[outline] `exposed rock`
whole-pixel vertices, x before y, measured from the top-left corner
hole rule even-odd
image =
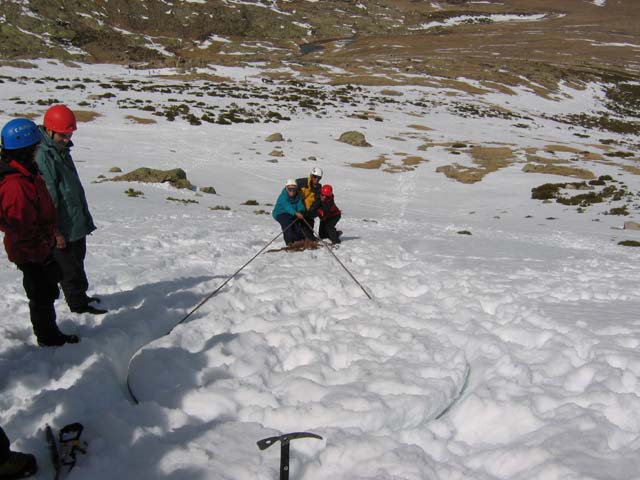
[[[286,155],[281,150],[275,149],[272,151],[271,151],[269,155],[275,157],[283,157]]]
[[[343,133],[340,137],[338,141],[354,146],[361,147],[371,147],[371,145],[367,142],[365,137],[362,133],[355,131],[348,131]]]
[[[280,133],[273,133],[266,138],[265,141],[270,142],[280,142],[284,141],[284,138],[282,134]]]
[[[185,171],[179,168],[168,170],[160,170],[142,167],[120,176],[114,177],[111,181],[134,181],[146,183],[168,183],[177,188],[181,188],[194,189],[193,185],[188,180]]]
[[[113,167],[109,169],[110,174],[111,173],[121,173],[122,171],[123,170],[119,167]]]
[[[213,186],[210,186],[206,187],[200,188],[200,191],[204,193],[211,194],[215,194],[217,193],[214,187]]]
[[[624,229],[627,230],[640,230],[640,223],[632,221],[625,221],[624,224]]]

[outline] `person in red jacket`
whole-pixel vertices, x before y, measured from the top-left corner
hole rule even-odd
[[[56,210],[46,185],[40,175],[34,160],[36,151],[41,137],[36,124],[30,120],[22,118],[16,118],[7,123],[0,132],[2,147],[0,151],[0,230],[4,232],[4,244],[9,260],[17,265],[23,274],[23,285],[29,301],[30,318],[37,341],[40,346],[60,346],[66,343],[77,343],[80,339],[75,335],[67,335],[61,332],[57,325],[54,303],[60,294],[58,284],[62,272],[52,257],[55,242],[55,230],[57,221]]]
[[[326,184],[321,188],[320,195],[320,203],[317,212],[320,219],[319,232],[319,236],[321,239],[328,238],[334,245],[341,242],[340,237],[343,233],[336,229],[336,225],[341,218],[341,211],[336,205],[334,199],[333,189],[331,185]]]

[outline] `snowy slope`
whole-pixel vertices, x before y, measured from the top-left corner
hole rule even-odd
[[[521,173],[521,163],[491,174],[478,184],[463,185],[434,172],[437,166],[453,162],[445,148],[418,150],[427,140],[542,147],[557,142],[584,148],[612,135],[590,130],[588,141],[574,136],[570,127],[542,119],[543,112],[574,113],[598,107],[600,90],[594,86],[582,91],[566,89],[554,102],[526,92],[463,97],[466,102],[505,105],[533,119],[527,131],[507,120],[462,118],[446,107],[451,97],[436,89],[403,87],[404,98],[426,98],[442,102],[419,116],[401,103],[379,108],[384,122],[353,119],[347,106],[323,118],[301,114],[281,124],[190,125],[180,120],[143,125],[129,123],[115,102],[100,104],[100,117],[79,127],[73,151],[99,230],[89,238],[87,269],[92,286],[110,312],[102,317],[71,314],[62,300],[57,303],[61,327],[82,337],[80,345],[54,349],[36,348],[18,271],[2,256],[0,266],[4,294],[0,309],[0,422],[14,441],[14,449],[35,452],[42,467],[38,478],[50,478],[43,426],[83,421],[91,451],[68,477],[99,479],[277,479],[279,448],[259,452],[254,442],[271,435],[307,429],[324,438],[292,442],[292,479],[638,479],[640,436],[640,325],[635,317],[640,305],[638,252],[616,245],[619,240],[636,238],[633,233],[610,228],[622,225],[619,217],[597,215],[605,206],[578,215],[574,209],[530,200],[530,189],[547,181],[567,181],[561,177]],[[345,241],[335,253],[374,298],[371,302],[326,250],[262,254],[186,322],[163,336],[194,306],[280,232],[272,218],[253,211],[274,202],[286,178],[304,176],[314,166],[321,166],[342,210]],[[214,185],[219,195],[202,195],[157,184],[91,183],[115,165],[127,171],[137,167],[183,168],[198,187]],[[73,106],[93,92],[56,91],[49,83],[4,83],[0,103],[2,124],[23,107],[12,99],[57,98]],[[111,66],[84,66],[81,71],[42,61],[37,72],[0,67],[0,75],[106,77],[146,76]],[[396,174],[347,166],[397,151],[430,159],[413,171]],[[374,147],[362,150],[337,142],[340,132],[361,130]],[[291,141],[280,145],[285,155],[277,164],[265,161],[274,146],[263,139],[277,130]],[[595,163],[587,165],[596,175],[621,173],[613,164]],[[130,361],[132,387],[141,404],[131,403],[125,384]],[[122,193],[129,186],[144,192],[144,198],[129,198]],[[228,71],[239,79],[253,81],[251,71]],[[183,206],[165,199],[169,196],[199,201]],[[418,123],[435,129],[425,134],[407,127]],[[637,192],[639,180],[625,175],[624,181]],[[260,207],[240,205],[255,198]],[[230,206],[230,211],[209,209],[218,205]]]

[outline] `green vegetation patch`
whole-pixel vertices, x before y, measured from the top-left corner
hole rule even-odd
[[[142,196],[145,194],[141,191],[131,188],[128,189],[123,192],[128,196],[131,197],[137,197]]]
[[[166,198],[166,200],[171,201],[178,203],[187,204],[198,204],[199,202],[195,200],[191,199],[182,199],[169,196],[169,197]]]
[[[640,247],[640,243],[639,241],[631,240],[626,240],[618,243],[618,245],[632,247]]]
[[[143,167],[132,171],[124,175],[114,177],[111,181],[127,181],[149,183],[168,183],[175,187],[180,189],[184,188],[192,190],[194,188],[187,178],[185,171],[179,168],[168,170],[160,170]]]

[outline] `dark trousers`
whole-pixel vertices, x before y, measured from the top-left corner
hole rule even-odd
[[[10,442],[1,426],[0,429],[0,464],[4,463],[8,459],[10,452]]]
[[[23,285],[29,301],[30,317],[34,333],[38,340],[45,343],[60,335],[56,322],[56,315],[54,305],[55,300],[59,297],[58,283],[61,277],[61,271],[57,263],[52,259],[44,264],[27,263],[18,265],[23,274]]]
[[[302,232],[301,222],[300,220],[296,221],[296,217],[286,213],[281,214],[277,215],[276,220],[281,225],[283,232],[285,243],[287,246],[296,241],[302,240],[305,238]]]
[[[56,248],[54,251],[54,258],[62,270],[62,278],[60,282],[65,298],[67,304],[72,311],[80,309],[88,303],[88,298],[86,293],[89,285],[84,266],[84,262],[86,254],[86,239],[84,236],[82,239],[68,243],[65,249],[60,249]]]
[[[314,217],[309,215],[304,215],[304,220],[299,220],[302,224],[302,232],[305,238],[311,240],[315,240],[315,236],[313,232],[314,224]]]
[[[329,238],[331,242],[335,243],[339,243],[339,240],[336,228],[336,225],[341,218],[341,215],[336,215],[338,216],[331,217],[324,221],[320,220],[319,231],[319,237],[322,239]]]

